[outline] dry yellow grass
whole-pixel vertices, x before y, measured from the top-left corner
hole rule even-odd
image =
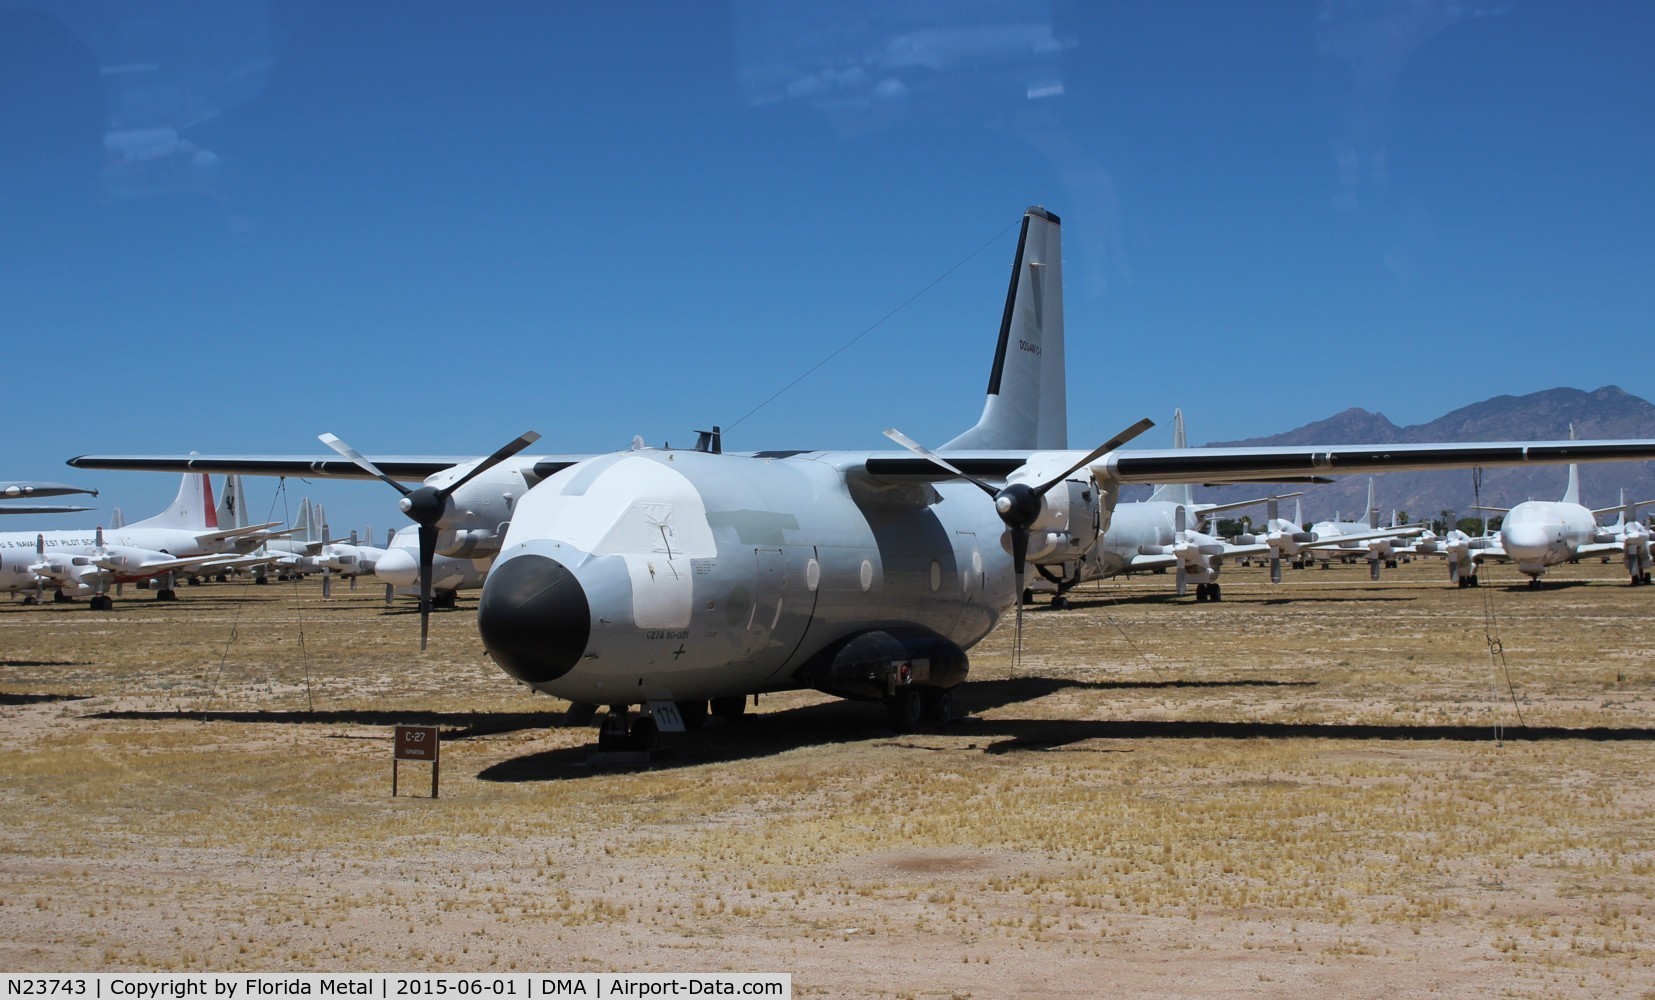
[[[1406,566],[1372,587],[1363,567],[1292,572],[1274,589],[1257,569],[1233,571],[1217,606],[1165,600],[1169,576],[1087,588],[1069,613],[1030,612],[1020,676],[1010,677],[1007,629],[973,652],[973,679],[958,700],[973,716],[943,730],[894,737],[877,709],[801,692],[766,697],[750,722],[695,733],[655,769],[612,771],[587,766],[590,731],[549,726],[563,703],[517,689],[481,655],[469,608],[435,617],[431,653],[418,655],[413,616],[386,612],[370,590],[322,601],[316,584],[188,588],[169,606],[135,595],[104,616],[80,608],[0,606],[0,965],[8,969],[712,969],[792,971],[799,996],[1389,995],[1650,996],[1655,988],[1655,793],[1649,781],[1655,670],[1645,626],[1655,591],[1621,586],[1618,567],[1592,563],[1559,571],[1561,586],[1530,594],[1497,568],[1475,592],[1448,588],[1440,564]],[[445,728],[442,799],[389,798],[389,724],[434,719]],[[1508,664],[1491,664],[1486,626],[1491,612]],[[410,766],[405,787],[424,794],[425,769]]]

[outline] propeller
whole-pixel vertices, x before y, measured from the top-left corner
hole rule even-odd
[[[1271,544],[1270,549],[1271,553],[1269,563],[1271,584],[1281,584],[1282,578],[1280,548]],[[1267,535],[1277,529],[1277,523],[1279,512],[1279,502],[1277,498],[1272,496],[1266,501],[1267,511]]]
[[[1103,455],[1116,449],[1155,425],[1151,419],[1144,418],[1121,432],[1060,473],[1035,486],[1020,482],[1008,483],[1002,487],[996,487],[966,473],[894,428],[885,430],[885,435],[905,448],[956,476],[976,486],[992,498],[997,512],[1010,533],[1015,582],[1015,616],[1013,654],[1013,674],[1020,659],[1023,597],[1025,585],[1025,564],[1032,526],[1042,512],[1044,496],[1078,470],[1090,465]]]
[[[1187,524],[1186,508],[1181,504],[1175,507],[1174,516],[1174,551],[1177,556],[1175,568],[1175,594],[1180,597],[1185,596],[1187,589],[1187,575],[1186,564],[1180,551],[1186,542]]]
[[[43,591],[45,579],[43,575],[46,563],[44,538],[43,534],[37,534],[37,542],[36,546],[37,562],[36,566],[30,568],[35,572],[36,591],[36,605],[40,604],[43,600]]]
[[[316,507],[316,520],[321,526],[320,540],[323,544],[317,550],[316,555],[322,571],[322,595],[325,600],[331,598],[331,552],[329,551],[331,543],[331,529],[326,519],[325,510],[319,503]]]
[[[494,452],[454,482],[439,489],[430,485],[410,488],[387,475],[343,440],[328,432],[318,437],[326,445],[365,471],[386,483],[402,494],[399,508],[418,525],[421,636],[420,649],[427,649],[433,567],[439,522],[446,510],[450,497],[473,478],[522,451],[541,437],[530,430]]]

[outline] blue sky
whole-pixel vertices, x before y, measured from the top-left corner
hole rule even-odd
[[[724,424],[729,448],[883,448],[886,425],[936,444],[973,422],[979,411],[1021,210],[1040,203],[1064,217],[1071,443],[1086,447],[1145,414],[1162,423],[1140,443],[1165,445],[1171,408],[1183,406],[1195,441],[1275,433],[1358,405],[1413,424],[1487,396],[1614,383],[1648,399],[1655,383],[1644,346],[1655,309],[1655,5],[1407,0],[1179,4],[1007,2],[617,4],[49,3],[0,0],[0,306],[13,412],[0,477],[84,481],[133,516],[160,509],[177,486],[172,477],[76,473],[61,462],[79,453],[322,453],[314,435],[332,430],[369,454],[481,454],[531,427],[547,452],[601,452],[645,440],[689,445],[696,427]],[[329,504],[335,528],[400,524],[383,485],[288,484]],[[755,415],[740,417],[946,272],[948,277]],[[252,483],[252,506],[269,505],[273,484]]]

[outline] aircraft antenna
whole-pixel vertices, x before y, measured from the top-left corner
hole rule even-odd
[[[1023,223],[1020,219],[1007,226],[912,295],[757,405],[727,426],[732,429],[759,411],[882,325],[1002,238],[1011,229],[1019,226]]]
[[[246,604],[245,589],[252,584],[254,578],[250,573],[243,585],[243,600],[237,601],[228,636],[211,686],[204,706],[199,713],[200,720],[205,722],[215,700],[227,660],[228,653],[238,637],[238,626],[242,608]],[[300,650],[304,673],[308,711],[314,713],[314,699],[307,654],[304,644],[302,616],[300,622]],[[282,524],[288,524],[288,513],[286,501],[285,476],[278,479],[278,487],[266,516],[265,521],[272,521],[277,499],[281,498],[284,514]],[[268,541],[262,546],[268,550]]]
[[[1499,628],[1492,604],[1491,589],[1483,589],[1485,637],[1489,650],[1491,668],[1496,697],[1499,677],[1503,674],[1509,694],[1520,725],[1526,729],[1526,721],[1523,716],[1510,675],[1499,633]],[[1483,470],[1479,467],[1473,470],[1474,501],[1480,507],[1480,486]],[[1503,745],[1503,728],[1496,715],[1493,730],[1497,746]],[[1487,534],[1486,521],[1488,514],[1484,511],[1484,534]]]

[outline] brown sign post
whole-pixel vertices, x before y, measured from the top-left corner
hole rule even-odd
[[[440,735],[438,726],[395,725],[394,729],[393,778],[392,796],[396,797],[398,793],[398,765],[404,760],[429,762],[432,766],[431,795],[433,799],[438,798],[440,759]]]

